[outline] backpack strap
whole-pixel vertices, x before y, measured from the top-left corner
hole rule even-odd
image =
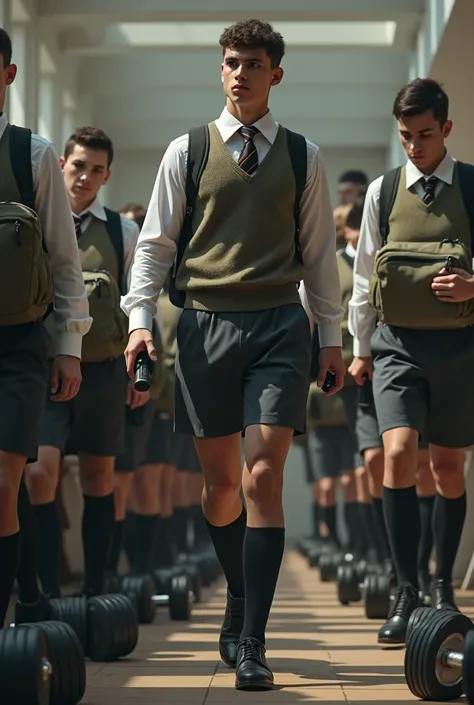
[[[12,168],[17,185],[21,195],[21,202],[27,206],[34,210],[35,206],[35,194],[33,180],[31,157],[31,139],[32,131],[26,128],[10,125],[10,156]]]
[[[393,207],[398,189],[402,167],[398,167],[386,173],[383,177],[380,194],[379,206],[380,210],[379,221],[379,228],[382,239],[382,244],[385,245],[387,241],[389,233],[389,217]]]
[[[303,262],[299,239],[300,229],[300,207],[302,195],[306,184],[307,174],[307,143],[305,137],[286,128],[287,144],[294,175],[296,187],[296,192],[294,208],[295,236],[295,250],[297,260],[301,263]]]
[[[114,248],[116,254],[118,266],[118,284],[121,294],[125,293],[126,284],[124,281],[124,255],[123,232],[120,214],[108,208],[103,207],[107,217],[106,224],[107,232]]]
[[[179,291],[176,287],[176,275],[186,249],[192,238],[192,220],[201,177],[208,160],[210,143],[209,125],[204,125],[189,130],[186,183],[186,210],[177,246],[176,255],[170,278],[169,297],[173,304],[181,308],[184,306],[185,292]]]
[[[457,161],[457,166],[459,178],[459,184],[465,208],[467,212],[470,224],[471,246],[472,251],[474,254],[474,165]]]

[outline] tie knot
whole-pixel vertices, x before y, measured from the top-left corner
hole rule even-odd
[[[425,189],[427,188],[431,188],[435,187],[438,181],[438,179],[436,176],[432,176],[427,179],[425,179]]]
[[[250,140],[254,138],[254,136],[260,131],[254,126],[242,126],[239,131],[242,136],[243,136],[245,140]]]

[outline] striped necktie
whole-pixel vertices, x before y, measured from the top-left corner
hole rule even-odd
[[[434,201],[435,197],[435,192],[436,186],[438,182],[438,178],[432,175],[429,179],[425,180],[423,184],[424,190],[423,203],[426,205],[430,205]]]
[[[76,237],[79,238],[82,233],[82,224],[87,217],[89,216],[89,212],[87,212],[80,215],[73,214],[74,223],[75,227]]]
[[[257,171],[258,165],[258,154],[253,139],[259,131],[255,126],[244,126],[239,129],[240,133],[245,140],[243,148],[239,156],[238,162],[238,166],[251,176]]]

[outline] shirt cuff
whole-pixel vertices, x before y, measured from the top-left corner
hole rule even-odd
[[[59,332],[57,336],[55,355],[67,355],[81,359],[83,334],[69,331]]]
[[[129,318],[129,333],[137,329],[143,328],[152,331],[153,327],[153,318],[151,314],[147,309],[143,308],[135,308],[130,311]]]
[[[335,323],[327,323],[318,326],[319,342],[321,348],[326,347],[342,347],[342,335],[341,326],[339,322]]]
[[[353,338],[353,353],[354,357],[371,357],[371,342],[370,338],[368,339],[363,339]]]

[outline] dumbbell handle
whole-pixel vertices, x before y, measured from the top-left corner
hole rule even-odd
[[[443,665],[452,668],[463,668],[464,655],[462,653],[453,651],[447,649],[441,653],[441,661]]]

